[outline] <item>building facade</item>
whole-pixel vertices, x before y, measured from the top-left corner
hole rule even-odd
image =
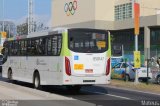
[[[133,21],[134,15],[134,10],[133,6],[135,1],[139,3],[140,5],[140,34],[138,38],[139,45],[139,49],[145,57],[145,59],[150,58],[150,56],[160,56],[160,24],[160,0],[52,0],[52,27],[74,27],[93,28],[109,30],[113,36],[113,39],[112,44],[116,43],[124,45],[124,50],[127,51],[133,51],[134,49],[134,19]]]

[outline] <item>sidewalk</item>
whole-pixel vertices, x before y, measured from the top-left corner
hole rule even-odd
[[[34,89],[32,88],[22,86],[13,84],[11,83],[0,81],[0,100],[75,100],[72,98],[67,97],[60,95],[56,94],[43,91]]]

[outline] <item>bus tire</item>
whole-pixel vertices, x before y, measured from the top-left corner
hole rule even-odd
[[[8,77],[9,81],[12,81],[12,78],[13,74],[11,69],[9,69],[8,72]]]
[[[34,75],[33,84],[35,89],[40,89],[40,76],[38,72],[37,71]]]

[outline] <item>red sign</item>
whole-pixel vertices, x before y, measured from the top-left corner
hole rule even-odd
[[[134,24],[135,30],[134,31],[135,35],[139,35],[139,25],[140,21],[139,23],[140,12],[140,8],[138,3],[134,3]]]

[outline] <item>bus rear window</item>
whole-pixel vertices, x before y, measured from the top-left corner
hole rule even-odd
[[[75,51],[73,52],[88,53],[101,53],[107,51],[108,47],[108,35],[106,31],[96,30],[90,30],[76,29],[74,30],[69,30],[69,40],[68,38],[69,45],[68,45],[70,50]]]

